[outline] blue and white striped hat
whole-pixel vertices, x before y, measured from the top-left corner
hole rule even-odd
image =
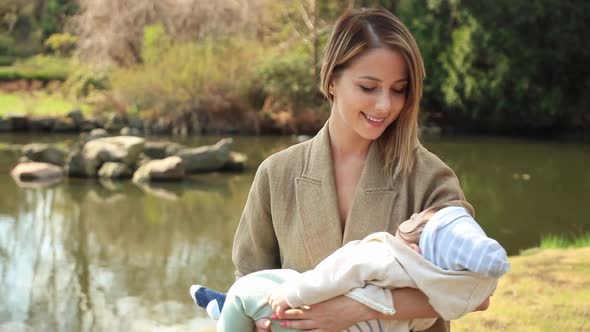
[[[465,209],[461,207],[446,207],[435,213],[427,222],[419,241],[419,246],[425,258],[438,267],[448,270],[467,270],[482,274],[488,277],[498,278],[508,272],[510,266],[504,248],[495,240],[488,237],[483,230]]]

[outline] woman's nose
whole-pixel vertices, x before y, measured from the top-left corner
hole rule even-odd
[[[388,113],[391,107],[391,96],[387,93],[382,93],[377,97],[376,110],[383,113]]]

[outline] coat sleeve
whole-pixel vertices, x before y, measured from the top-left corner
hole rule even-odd
[[[232,259],[236,269],[235,273],[237,278],[250,273],[266,269],[280,268],[281,266],[278,242],[274,230],[271,211],[270,178],[268,173],[268,169],[264,161],[258,169],[248,195],[247,201],[244,209],[235,235],[232,253]]]

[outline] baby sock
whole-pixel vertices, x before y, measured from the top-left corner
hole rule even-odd
[[[217,292],[200,285],[192,285],[189,291],[190,295],[198,306],[205,309],[211,319],[218,320],[226,298],[226,294]]]

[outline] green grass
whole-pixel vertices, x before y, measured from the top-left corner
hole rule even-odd
[[[37,80],[45,82],[52,81],[52,80],[65,81],[69,75],[68,71],[61,69],[30,69],[26,68],[4,67],[0,67],[0,81],[11,81],[24,79],[25,80]]]
[[[73,67],[72,63],[69,59],[49,56],[35,56],[30,58],[17,61],[11,66],[7,67],[0,67],[0,81],[29,80],[37,80],[46,82],[54,80],[65,81],[68,77]]]
[[[590,233],[588,233],[572,238],[564,235],[560,235],[550,234],[542,237],[541,242],[539,247],[543,249],[556,249],[575,248],[590,247]]]
[[[27,93],[0,93],[0,117],[13,113],[20,114],[26,114],[32,116],[57,116],[64,115],[68,112],[74,109],[79,109],[84,113],[90,113],[90,107],[83,103],[67,99],[57,94],[48,94],[43,92]]]

